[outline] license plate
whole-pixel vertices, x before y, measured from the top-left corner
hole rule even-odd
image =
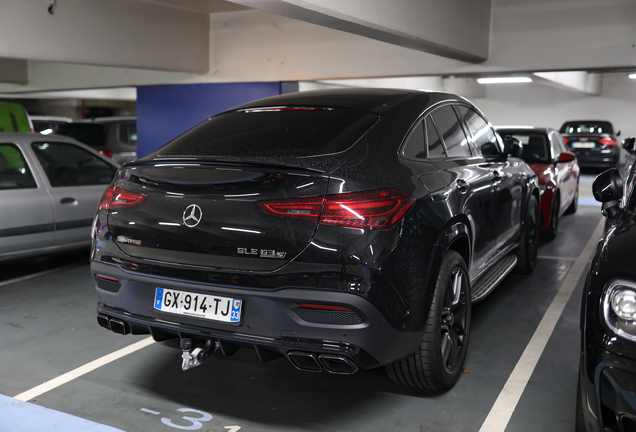
[[[156,288],[154,308],[166,312],[218,321],[232,323],[240,323],[241,315],[242,300],[238,299],[195,293],[174,290],[163,288]]]
[[[595,143],[593,142],[573,142],[572,148],[593,148],[595,147]]]

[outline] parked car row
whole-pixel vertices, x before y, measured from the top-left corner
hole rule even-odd
[[[380,89],[347,89],[288,94],[247,103],[216,115],[140,160],[135,160],[136,127],[134,118],[115,118],[70,122],[65,119],[34,119],[33,126],[42,133],[0,133],[0,201],[12,204],[0,206],[0,261],[91,244],[91,268],[98,296],[97,321],[102,327],[119,334],[151,334],[156,341],[178,342],[184,371],[199,365],[217,349],[229,356],[241,347],[253,348],[264,362],[284,355],[298,370],[344,374],[383,366],[392,380],[405,385],[436,390],[451,389],[461,374],[470,339],[471,305],[484,300],[510,272],[531,273],[536,264],[540,231],[549,241],[557,236],[559,217],[577,211],[580,166],[615,166],[618,162],[616,136],[609,121],[567,121],[561,128],[492,126],[478,108],[464,98],[444,93]],[[576,418],[576,432],[636,431],[636,276],[629,261],[636,207],[636,172],[634,138],[627,138],[623,146],[629,153],[623,180],[614,168],[595,179],[594,192],[611,224],[596,253],[584,290],[581,320],[582,338]]]

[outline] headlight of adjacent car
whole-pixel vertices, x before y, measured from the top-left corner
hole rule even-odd
[[[623,280],[615,280],[610,283],[606,289],[603,300],[603,309],[605,321],[611,330],[619,336],[636,342],[636,283]]]

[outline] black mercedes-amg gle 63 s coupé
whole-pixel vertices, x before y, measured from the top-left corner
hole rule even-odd
[[[539,192],[534,172],[518,157],[522,147],[511,137],[505,144],[477,108],[463,98],[443,93],[379,89],[350,89],[288,94],[250,102],[214,116],[143,158],[122,167],[101,200],[94,223],[91,271],[96,281],[99,325],[121,334],[151,334],[156,341],[179,341],[183,370],[199,365],[216,349],[229,356],[241,347],[253,348],[264,362],[284,355],[299,370],[348,374],[385,365],[392,380],[408,385],[432,389],[449,389],[459,379],[470,337],[471,304],[483,299],[513,268],[528,273],[536,263],[539,222]]]

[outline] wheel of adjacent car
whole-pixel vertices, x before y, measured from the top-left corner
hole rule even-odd
[[[410,386],[434,390],[446,390],[451,388],[458,380],[462,370],[468,347],[471,315],[470,287],[466,265],[461,255],[453,251],[448,251],[443,258],[436,284],[433,298],[426,322],[424,335],[417,352],[409,357],[387,366],[386,369],[389,376],[395,382]]]
[[[560,195],[556,192],[552,203],[550,218],[547,229],[544,233],[544,237],[548,240],[552,240],[556,237],[558,229],[559,218],[560,202]]]
[[[566,209],[565,214],[575,214],[578,208],[579,188],[579,183],[577,180],[577,184],[573,201],[572,202],[568,208]]]
[[[537,197],[532,196],[528,204],[518,250],[517,251],[517,257],[518,261],[514,271],[523,274],[528,274],[532,272],[536,264],[538,252],[539,236],[539,209]]]
[[[587,432],[587,429],[585,423],[583,412],[582,398],[580,377],[579,377],[577,385],[576,407],[575,416],[575,432]]]

